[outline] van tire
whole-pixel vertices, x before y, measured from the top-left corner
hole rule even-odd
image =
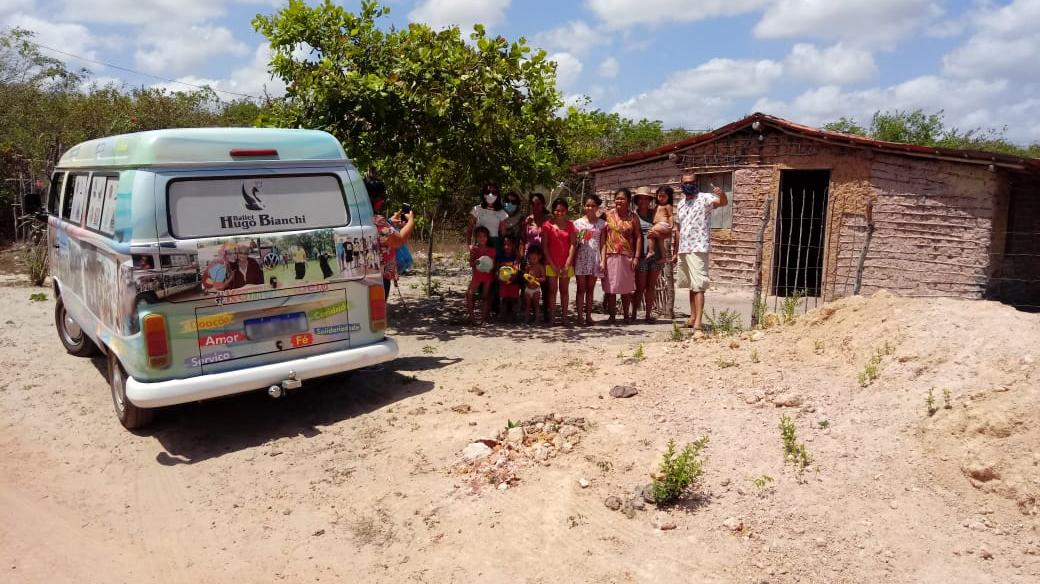
[[[108,375],[114,407],[117,417],[122,425],[129,430],[140,429],[153,421],[155,409],[137,407],[126,398],[126,372],[111,349],[108,353]]]
[[[98,348],[90,338],[85,334],[80,326],[67,312],[62,298],[59,294],[56,299],[55,310],[55,322],[59,337],[68,353],[78,357],[91,357],[99,353]]]

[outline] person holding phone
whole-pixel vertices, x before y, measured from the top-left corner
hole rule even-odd
[[[371,201],[374,214],[372,219],[377,231],[377,239],[379,255],[382,265],[382,275],[384,290],[384,299],[388,299],[391,286],[397,275],[396,256],[396,250],[407,243],[415,229],[415,222],[414,213],[410,210],[402,217],[400,212],[395,213],[389,220],[381,214],[386,204],[386,190],[385,183],[371,175],[363,179]],[[404,223],[398,232],[391,224],[396,221]]]
[[[675,208],[675,228],[678,234],[677,244],[673,246],[672,263],[678,263],[677,287],[689,289],[690,305],[690,317],[685,326],[694,329],[694,339],[702,337],[701,327],[706,291],[710,285],[709,274],[710,228],[713,209],[728,205],[728,200],[724,190],[711,183],[712,192],[699,192],[695,175],[682,175],[681,182],[683,197]]]

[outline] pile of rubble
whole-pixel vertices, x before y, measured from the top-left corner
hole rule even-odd
[[[509,421],[506,427],[497,433],[494,438],[481,438],[464,447],[460,460],[452,468],[454,473],[469,476],[468,484],[470,493],[475,494],[488,486],[502,490],[506,490],[520,481],[519,473],[522,469],[533,464],[549,465],[553,459],[562,453],[569,453],[578,445],[584,432],[588,429],[588,422],[582,417],[560,417],[552,413],[517,422]]]

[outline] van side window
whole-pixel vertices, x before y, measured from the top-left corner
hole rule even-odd
[[[61,191],[65,174],[64,172],[56,172],[52,175],[50,183],[48,199],[46,203],[46,211],[53,215],[57,215],[59,210]]]
[[[118,180],[116,176],[93,174],[91,178],[89,193],[89,198],[86,210],[86,227],[93,230],[104,232],[111,235],[113,231],[115,201],[114,197]],[[110,194],[112,198],[111,202],[108,201]],[[113,188],[108,188],[111,183]]]
[[[65,193],[61,217],[75,224],[81,224],[85,208],[88,188],[88,175],[84,173],[82,174],[71,174],[66,178],[64,191]]]

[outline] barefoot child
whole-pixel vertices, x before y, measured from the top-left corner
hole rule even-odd
[[[506,236],[501,239],[502,249],[496,260],[496,273],[499,279],[500,314],[506,317],[511,322],[515,321],[517,304],[520,297],[521,286],[519,282],[520,278],[520,263],[517,254],[517,243],[514,237]]]
[[[647,236],[651,243],[653,249],[648,252],[647,257],[648,261],[662,261],[670,256],[665,254],[663,249],[664,241],[670,237],[674,221],[674,211],[673,202],[674,190],[667,186],[660,186],[656,192],[657,204],[652,222],[653,227]]]
[[[524,293],[526,298],[529,324],[535,322],[541,302],[541,285],[546,279],[545,267],[543,263],[543,255],[540,246],[532,245],[527,247],[527,267],[524,275],[525,283],[525,288]]]
[[[467,291],[467,320],[471,325],[474,321],[474,296],[478,287],[482,292],[482,323],[486,324],[491,304],[490,293],[491,284],[493,279],[493,273],[495,250],[489,243],[490,233],[486,227],[478,226],[474,231],[476,244],[470,247],[470,255],[469,264],[473,270],[472,280]]]
[[[591,315],[593,303],[593,296],[596,280],[604,275],[600,269],[599,251],[601,246],[601,237],[607,223],[597,216],[600,211],[601,199],[595,194],[585,195],[583,203],[585,215],[574,222],[578,233],[575,266],[577,286],[576,307],[578,324],[585,326],[592,324]]]

